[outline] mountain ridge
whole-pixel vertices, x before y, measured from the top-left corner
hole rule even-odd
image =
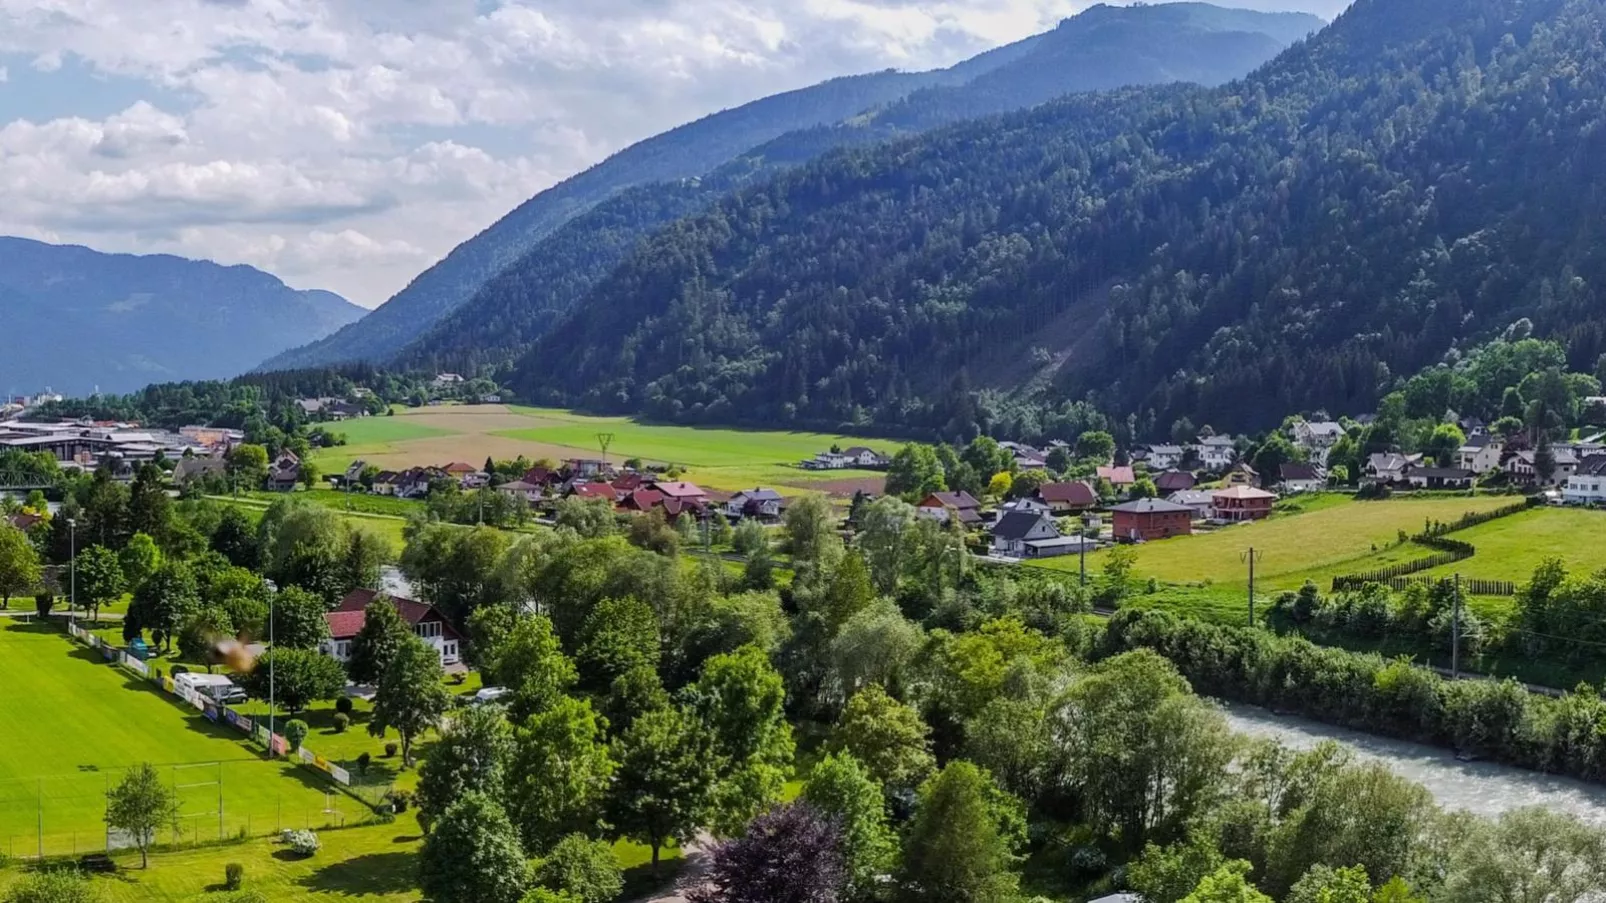
[[[693,122],[636,144],[583,173],[529,199],[485,231],[465,242],[366,319],[309,348],[298,349],[263,363],[259,369],[320,365],[341,360],[361,359],[385,362],[400,354],[413,364],[428,356],[406,349],[459,310],[501,273],[571,221],[624,192],[659,183],[672,196],[681,181],[708,177],[792,135],[805,135],[897,103],[917,92],[952,88],[1018,62],[1064,29],[1060,28],[979,54],[948,68],[917,73],[888,71],[833,79],[811,87],[766,98]],[[1263,22],[1280,34],[1318,28],[1323,20],[1302,13],[1273,15],[1188,3],[1124,8],[1095,13],[1095,18],[1168,18],[1179,28],[1217,30]],[[1239,49],[1226,50],[1226,62],[1212,67],[1193,61],[1190,71],[1211,80],[1243,73],[1250,65],[1238,65]],[[884,130],[927,128],[955,117],[927,112],[923,120],[916,112],[900,122],[889,119],[875,125]],[[672,146],[702,143],[691,161],[672,166]],[[608,174],[644,159],[656,160],[649,172],[642,170],[620,179]],[[729,122],[746,118],[759,121],[763,129],[726,128]],[[807,159],[822,150],[807,146],[793,147],[794,155]],[[1047,98],[1007,98],[1006,109]],[[982,101],[978,112],[997,112],[1000,100]],[[692,210],[670,197],[676,216]],[[848,140],[874,140],[887,134],[850,136]],[[817,133],[827,147],[840,136]],[[1262,61],[1276,50],[1262,46],[1258,51]],[[786,104],[805,104],[808,109],[785,111]],[[774,158],[763,165],[789,162]]]
[[[1138,89],[1070,98],[871,149],[833,154],[749,189],[655,235],[585,298],[516,365],[512,386],[531,399],[676,419],[809,424],[893,423],[963,436],[988,423],[1075,416],[1081,404],[1134,419],[1133,434],[1164,435],[1174,418],[1236,429],[1264,428],[1292,410],[1370,411],[1392,374],[1411,373],[1464,343],[1530,315],[1542,333],[1566,338],[1575,369],[1590,370],[1606,346],[1606,319],[1594,301],[1606,262],[1587,234],[1600,217],[1606,173],[1586,161],[1606,159],[1606,43],[1600,7],[1580,0],[1360,0],[1332,25],[1238,81],[1217,89]],[[1014,385],[972,384],[968,370],[980,360],[1032,361],[1031,397]],[[1057,346],[1032,344],[1079,300],[1108,289],[1108,302],[1076,324],[1077,341]]]
[[[1063,94],[1140,83],[1182,80],[1214,85],[1243,74],[1276,54],[1289,41],[1321,25],[1321,20],[1302,14],[1269,15],[1194,3],[1134,7],[1096,7],[1062,22],[1054,29],[959,63],[943,72],[964,82],[926,86],[841,122],[790,132],[745,152],[699,179],[637,186],[623,191],[553,231],[488,281],[475,294],[406,346],[392,361],[400,366],[469,371],[504,362],[546,329],[644,238],[675,220],[699,212],[726,195],[831,151],[910,136],[963,119],[1032,106]],[[1253,30],[1264,23],[1269,32]]]
[[[164,254],[107,253],[82,245],[59,245],[24,238],[0,236],[0,306],[10,327],[0,339],[0,385],[32,392],[48,385],[58,391],[127,391],[156,380],[212,378],[234,375],[264,356],[328,333],[360,317],[364,310],[331,291],[292,289],[272,274],[243,264],[231,265]]]

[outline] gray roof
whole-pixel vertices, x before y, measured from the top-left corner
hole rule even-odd
[[[993,537],[1008,540],[1022,540],[1034,529],[1046,519],[1053,520],[1040,513],[1025,511],[1011,511],[999,519],[992,529]]]
[[[758,488],[751,490],[745,490],[739,491],[732,496],[733,499],[740,498],[752,501],[779,501],[783,498],[778,492],[772,489]]]
[[[1161,499],[1150,498],[1137,500],[1118,505],[1110,509],[1115,512],[1137,514],[1177,513],[1191,513],[1192,509],[1184,505]]]

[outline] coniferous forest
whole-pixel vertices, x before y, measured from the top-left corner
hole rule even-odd
[[[1605,262],[1597,240],[1606,176],[1606,45],[1601,4],[1584,0],[1361,0],[1336,22],[1241,81],[1213,89],[1178,86],[1075,95],[1029,111],[972,121],[899,142],[836,151],[667,226],[634,250],[518,362],[511,382],[526,397],[683,420],[898,425],[957,436],[1086,404],[1133,421],[1135,434],[1163,434],[1178,417],[1234,429],[1267,428],[1292,409],[1368,412],[1396,381],[1526,317],[1539,336],[1561,340],[1573,369],[1591,372],[1606,345],[1606,314],[1595,301]]]

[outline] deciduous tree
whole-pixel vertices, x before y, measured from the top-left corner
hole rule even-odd
[[[472,791],[462,795],[451,804],[426,836],[419,854],[419,883],[427,899],[441,903],[519,903],[529,884],[529,871],[517,833],[500,805],[484,793]]]
[[[369,732],[375,736],[382,736],[387,729],[395,729],[401,738],[404,765],[411,766],[413,744],[425,731],[438,725],[448,706],[450,695],[444,685],[439,653],[421,639],[412,637],[400,647],[377,685]]]
[[[141,853],[142,868],[148,868],[148,851],[163,828],[177,830],[179,826],[179,803],[175,793],[162,779],[154,765],[146,762],[130,769],[108,793],[105,820],[111,829],[126,833]]]

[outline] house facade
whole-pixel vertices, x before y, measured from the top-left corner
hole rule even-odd
[[[724,505],[724,513],[728,518],[737,519],[747,517],[752,517],[765,521],[777,520],[781,514],[783,500],[781,495],[773,489],[756,488],[751,490],[742,490],[733,495]]]
[[[1001,557],[1024,558],[1029,556],[1029,542],[1060,538],[1060,532],[1053,518],[1045,513],[1015,510],[1004,514],[992,528],[992,552]]]
[[[931,493],[917,505],[920,514],[945,521],[949,510],[955,511],[960,522],[968,526],[978,525],[982,522],[980,502],[967,492],[939,492]]]
[[[1128,542],[1151,541],[1175,536],[1188,535],[1192,533],[1193,509],[1187,506],[1161,499],[1141,499],[1113,507],[1114,535],[1117,541]]]
[[[1396,453],[1375,453],[1369,456],[1363,467],[1362,482],[1369,484],[1390,484],[1403,481],[1407,471],[1421,460],[1421,455],[1403,455]]]
[[[1236,486],[1216,492],[1212,496],[1212,517],[1219,520],[1235,522],[1262,520],[1270,517],[1277,497],[1274,493],[1249,486]]]
[[[1185,456],[1185,451],[1180,445],[1149,445],[1144,459],[1151,470],[1158,471],[1170,470],[1180,466]]]
[[[495,487],[496,491],[529,505],[535,505],[541,501],[543,496],[543,487],[520,480],[515,480]]]
[[[1311,461],[1325,467],[1329,452],[1345,435],[1345,431],[1341,424],[1333,421],[1299,421],[1293,425],[1293,442],[1306,452]]]
[[[1606,454],[1596,454],[1582,460],[1574,472],[1569,478],[1563,492],[1563,501],[1570,505],[1606,505]]]
[[[1099,498],[1093,487],[1084,481],[1073,481],[1042,484],[1038,489],[1035,497],[1046,505],[1054,514],[1062,516],[1087,510],[1097,506]]]
[[[1196,448],[1200,461],[1206,469],[1219,472],[1228,469],[1236,459],[1236,447],[1233,440],[1226,436],[1213,436],[1200,439]]]
[[[1468,469],[1413,466],[1406,471],[1405,479],[1413,488],[1435,490],[1464,490],[1473,489],[1477,474]]]
[[[1504,445],[1503,441],[1487,434],[1481,434],[1468,438],[1467,443],[1457,450],[1456,464],[1458,468],[1481,474],[1493,472],[1499,469]]]
[[[443,666],[455,666],[461,663],[461,637],[439,611],[429,604],[408,599],[386,596],[417,637],[436,650]],[[376,590],[357,589],[343,598],[334,610],[325,614],[331,636],[319,647],[322,653],[343,663],[350,660],[352,643],[364,625],[366,607],[382,594]]]
[[[1291,463],[1280,465],[1280,484],[1285,492],[1296,493],[1318,491],[1326,485],[1327,473],[1321,466],[1311,463]]]

